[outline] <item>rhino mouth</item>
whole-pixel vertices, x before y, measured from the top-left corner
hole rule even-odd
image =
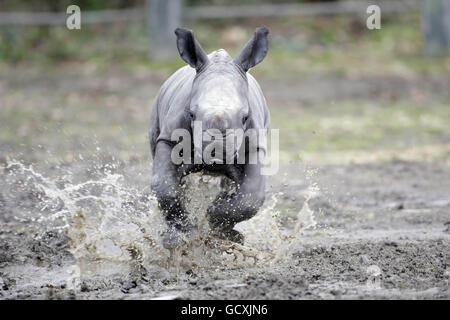
[[[199,146],[194,146],[196,155],[196,157],[202,159],[202,163],[206,165],[219,164],[234,164],[239,155],[239,150],[241,146],[242,141],[236,134],[230,133],[225,134],[220,138],[210,136],[208,130],[205,130],[203,138],[207,135],[207,139],[203,139],[203,143]],[[215,143],[219,143],[215,148],[213,147]]]
[[[215,156],[215,152],[212,152],[211,156],[213,157],[210,160],[211,163],[206,163],[203,158],[203,163],[206,164],[224,164],[223,158],[225,158],[225,164],[233,164],[235,159],[237,159],[238,155],[238,151],[236,149],[233,154],[230,156],[225,155],[224,157],[217,157]]]
[[[210,156],[205,158],[203,154],[202,150],[196,150],[196,155],[197,157],[202,159],[202,163],[205,165],[222,164],[234,164],[235,160],[236,159],[237,159],[239,155],[239,151],[236,149],[233,153],[232,155],[228,155],[224,150],[224,152],[217,155],[215,151],[212,151]]]

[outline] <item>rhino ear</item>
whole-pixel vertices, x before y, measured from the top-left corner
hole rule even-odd
[[[268,28],[262,27],[264,28],[257,28],[255,31],[253,36],[238,55],[234,58],[234,62],[242,68],[246,72],[253,67],[262,61],[266,55],[268,50],[268,43],[267,36],[269,32]]]
[[[201,46],[195,38],[192,30],[182,28],[178,28],[174,31],[177,37],[177,47],[180,55],[183,60],[198,71],[205,65],[207,64],[208,60],[207,55]]]

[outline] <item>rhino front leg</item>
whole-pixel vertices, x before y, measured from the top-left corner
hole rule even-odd
[[[235,193],[230,194],[222,193],[216,198],[208,209],[208,216],[211,227],[229,239],[238,242],[243,242],[243,237],[235,230],[233,230],[234,226],[239,222],[247,220],[253,217],[258,211],[263,204],[265,199],[265,177],[260,173],[261,165],[257,164],[253,165],[246,165],[241,179],[237,182],[238,186]]]
[[[187,220],[187,212],[181,200],[182,192],[180,186],[181,174],[176,165],[174,165],[171,159],[171,146],[163,142],[159,142],[156,147],[153,163],[153,173],[151,187],[158,201],[159,207],[165,216],[169,229],[163,235],[163,245],[169,248],[176,246],[182,241],[180,233],[185,233],[189,232],[193,229],[193,225]]]

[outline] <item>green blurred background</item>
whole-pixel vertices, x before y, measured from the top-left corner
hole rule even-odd
[[[450,59],[448,55],[427,56],[423,33],[423,14],[421,8],[405,8],[404,12],[384,13],[382,8],[381,30],[366,29],[366,12],[304,16],[183,20],[183,25],[193,29],[198,40],[208,52],[223,47],[234,56],[251,36],[255,27],[264,25],[270,29],[270,50],[265,60],[251,71],[263,87],[272,117],[272,128],[280,128],[281,159],[283,163],[301,160],[327,164],[402,159],[409,161],[437,161],[449,164],[450,143]],[[64,26],[34,26],[0,25],[0,145],[2,159],[20,158],[31,163],[69,163],[101,154],[106,159],[114,158],[125,163],[138,162],[147,163],[149,156],[147,130],[152,101],[164,80],[185,63],[176,55],[175,36],[172,43],[175,55],[162,59],[154,59],[146,20],[98,24],[82,24],[81,30],[69,30]],[[69,4],[80,5],[81,13],[92,10],[146,8],[144,0],[82,1],[24,1],[4,0],[0,2],[0,12],[27,11],[64,12]],[[210,1],[191,0],[183,2],[186,7],[209,5],[259,5],[258,1]],[[279,0],[271,3],[301,3],[306,1]]]

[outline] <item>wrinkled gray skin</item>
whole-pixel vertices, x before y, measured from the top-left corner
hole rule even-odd
[[[176,247],[181,241],[182,235],[191,233],[196,227],[188,223],[186,210],[181,199],[182,193],[180,185],[182,177],[192,172],[202,171],[226,176],[235,182],[236,190],[230,195],[225,192],[217,197],[208,209],[207,213],[210,224],[217,236],[239,242],[243,241],[242,235],[232,228],[236,223],[246,220],[254,216],[264,201],[265,180],[260,171],[261,164],[248,164],[249,156],[265,156],[266,149],[258,140],[257,148],[249,148],[247,140],[240,146],[241,150],[235,150],[231,157],[245,148],[245,164],[208,164],[194,164],[194,153],[202,150],[195,150],[192,138],[192,164],[175,165],[171,159],[171,152],[177,142],[171,140],[172,131],[181,128],[188,130],[192,136],[194,121],[201,121],[203,130],[216,129],[223,133],[228,129],[269,129],[270,117],[264,96],[257,82],[247,71],[263,60],[267,52],[267,28],[257,28],[252,38],[233,60],[223,48],[207,55],[195,39],[191,30],[177,28],[175,32],[177,39],[177,45],[181,58],[189,64],[175,72],[161,87],[152,110],[149,133],[153,164],[152,189],[156,196],[169,227],[163,238],[164,245],[168,248]],[[208,144],[203,143],[203,151]]]

